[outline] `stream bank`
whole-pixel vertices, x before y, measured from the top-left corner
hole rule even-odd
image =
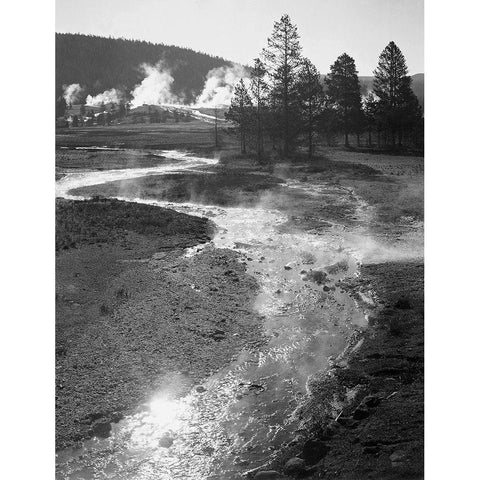
[[[168,203],[168,199],[141,194],[143,198],[127,197],[130,202],[177,210],[194,216],[210,218],[219,227],[212,241],[213,247],[237,252],[237,258],[261,288],[255,298],[254,309],[261,317],[262,331],[269,343],[258,342],[251,352],[245,351],[224,368],[205,379],[199,391],[195,390],[181,402],[159,403],[179,414],[167,422],[155,415],[155,403],[147,405],[145,413],[136,413],[112,429],[112,438],[89,445],[79,453],[60,457],[60,478],[153,478],[169,479],[174,478],[210,479],[239,478],[246,470],[266,463],[273,451],[277,459],[295,436],[300,420],[298,406],[309,400],[318,372],[330,371],[331,363],[341,352],[358,345],[365,327],[365,311],[376,305],[368,291],[351,293],[364,265],[373,259],[409,257],[412,253],[378,241],[370,236],[369,227],[375,213],[348,186],[348,176],[356,171],[350,164],[340,168],[341,177],[324,179],[326,165],[294,168],[302,176],[272,187],[283,192],[280,202],[260,190],[261,204],[251,207],[223,207],[199,203]],[[133,177],[140,178],[142,172],[95,173],[66,178],[62,188],[99,185],[94,192],[118,196]],[[187,258],[199,259],[213,250],[208,246],[187,251]],[[162,177],[143,170],[149,176],[150,190],[162,185]],[[173,383],[164,378],[158,388],[160,393]],[[364,167],[365,183],[371,182],[372,171]],[[343,265],[329,275],[320,274],[335,265]],[[321,471],[317,468],[311,472],[315,479]],[[289,205],[293,197],[298,201],[297,205]],[[121,183],[104,183],[119,178]],[[172,442],[165,443],[165,431]],[[320,391],[327,392],[324,383]],[[375,182],[379,175],[374,170]],[[285,467],[279,462],[280,472]]]

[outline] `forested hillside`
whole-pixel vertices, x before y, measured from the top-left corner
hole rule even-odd
[[[93,95],[100,93],[107,89],[114,88],[130,90],[143,79],[144,75],[138,68],[141,63],[156,64],[159,60],[163,60],[166,66],[170,68],[175,79],[172,89],[175,94],[184,94],[187,100],[193,100],[202,90],[208,70],[231,63],[226,60],[184,48],[141,41],[98,37],[89,35],[56,33],[56,97],[62,94],[62,85],[78,83],[86,87],[86,92]]]

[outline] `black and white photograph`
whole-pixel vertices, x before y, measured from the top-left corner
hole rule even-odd
[[[423,1],[380,0],[327,2],[159,1],[56,1],[56,129],[55,133],[56,291],[56,474],[58,479],[291,479],[421,478],[423,470],[423,215],[424,137]]]
[[[5,478],[75,480],[375,480],[476,478],[474,441],[458,429],[464,427],[475,436],[476,420],[475,367],[475,309],[465,303],[475,298],[478,282],[464,275],[462,268],[476,272],[476,214],[467,210],[477,204],[474,169],[477,119],[449,110],[459,105],[476,114],[476,59],[448,38],[472,44],[474,31],[454,20],[471,16],[461,6],[447,1],[447,20],[436,16],[443,7],[424,0],[57,0],[23,9],[26,23],[8,22],[29,55],[5,41],[3,120],[12,130],[3,139],[10,147],[3,160],[13,173],[4,172],[6,218],[14,223],[1,237],[11,243],[1,251],[14,269],[3,277],[9,283],[2,364],[6,367],[2,409],[14,426],[5,456],[15,469],[5,469]],[[432,23],[444,30],[437,43],[425,39]],[[46,31],[44,45],[30,24]]]

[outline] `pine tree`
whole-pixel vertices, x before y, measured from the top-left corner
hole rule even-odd
[[[363,109],[365,121],[368,132],[368,146],[371,147],[372,145],[372,131],[376,124],[377,120],[378,99],[373,92],[369,92],[369,93],[363,102]]]
[[[339,123],[345,135],[345,145],[349,146],[349,140],[348,135],[353,132],[358,132],[361,119],[361,98],[359,81],[354,59],[344,52],[334,63],[326,79],[326,84],[328,88],[328,94],[333,104],[338,116]]]
[[[59,96],[57,99],[56,104],[55,114],[57,118],[65,115],[67,108],[67,104],[63,96]]]
[[[252,101],[242,78],[236,86],[229,110],[225,115],[226,119],[232,121],[237,124],[240,137],[241,151],[242,155],[246,153],[246,142],[247,134],[251,127],[252,105]]]
[[[250,75],[250,91],[253,104],[255,107],[255,129],[257,156],[261,159],[264,154],[264,140],[265,118],[265,110],[267,105],[269,89],[265,79],[266,75],[266,67],[258,57],[254,61],[254,65]]]
[[[379,121],[383,126],[394,147],[398,139],[400,146],[405,133],[412,130],[414,124],[420,120],[421,116],[421,110],[417,100],[411,88],[411,77],[408,76],[408,70],[404,56],[396,44],[392,40],[382,52],[380,56],[378,65],[374,72],[374,93],[379,97],[378,109]]]
[[[297,86],[300,110],[304,129],[308,139],[308,155],[310,159],[313,155],[313,143],[315,131],[317,130],[320,116],[323,99],[323,90],[319,73],[315,66],[306,57],[302,62],[301,68],[299,74]]]
[[[268,46],[263,52],[271,84],[271,96],[272,94],[271,104],[278,108],[280,133],[283,141],[283,152],[285,156],[289,155],[294,140],[298,133],[296,128],[297,104],[296,79],[301,63],[301,49],[297,27],[293,25],[289,16],[285,13],[279,21],[274,23],[274,30],[268,41]]]

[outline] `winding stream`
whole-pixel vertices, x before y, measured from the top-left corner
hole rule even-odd
[[[349,296],[334,286],[337,280],[357,274],[362,255],[346,240],[345,229],[342,225],[333,226],[321,235],[277,228],[288,220],[285,214],[279,211],[260,208],[223,207],[184,203],[180,204],[140,199],[134,201],[171,208],[188,214],[209,217],[219,228],[212,242],[186,251],[185,256],[195,255],[204,248],[228,248],[240,252],[250,274],[256,278],[262,288],[254,304],[264,321],[263,327],[268,343],[258,352],[245,351],[234,361],[203,382],[204,391],[193,390],[179,399],[167,384],[151,401],[136,413],[115,424],[109,439],[91,439],[81,449],[68,449],[57,453],[57,479],[155,479],[159,480],[182,479],[238,479],[248,470],[261,466],[282,444],[292,439],[298,426],[295,408],[308,391],[308,377],[328,368],[331,360],[345,348],[348,336],[354,329],[367,327],[368,319],[364,310]],[[68,198],[78,198],[67,193],[74,188],[154,174],[178,173],[214,164],[215,160],[201,158],[174,151],[162,152],[176,162],[154,168],[116,170],[69,174],[56,182],[56,196]],[[335,264],[341,267],[329,275],[328,288],[308,280],[308,270],[316,271]],[[290,182],[286,188],[303,188],[311,195],[319,195],[327,186]],[[349,191],[338,190],[338,195],[344,195],[355,203],[360,215],[368,215],[368,208]]]

